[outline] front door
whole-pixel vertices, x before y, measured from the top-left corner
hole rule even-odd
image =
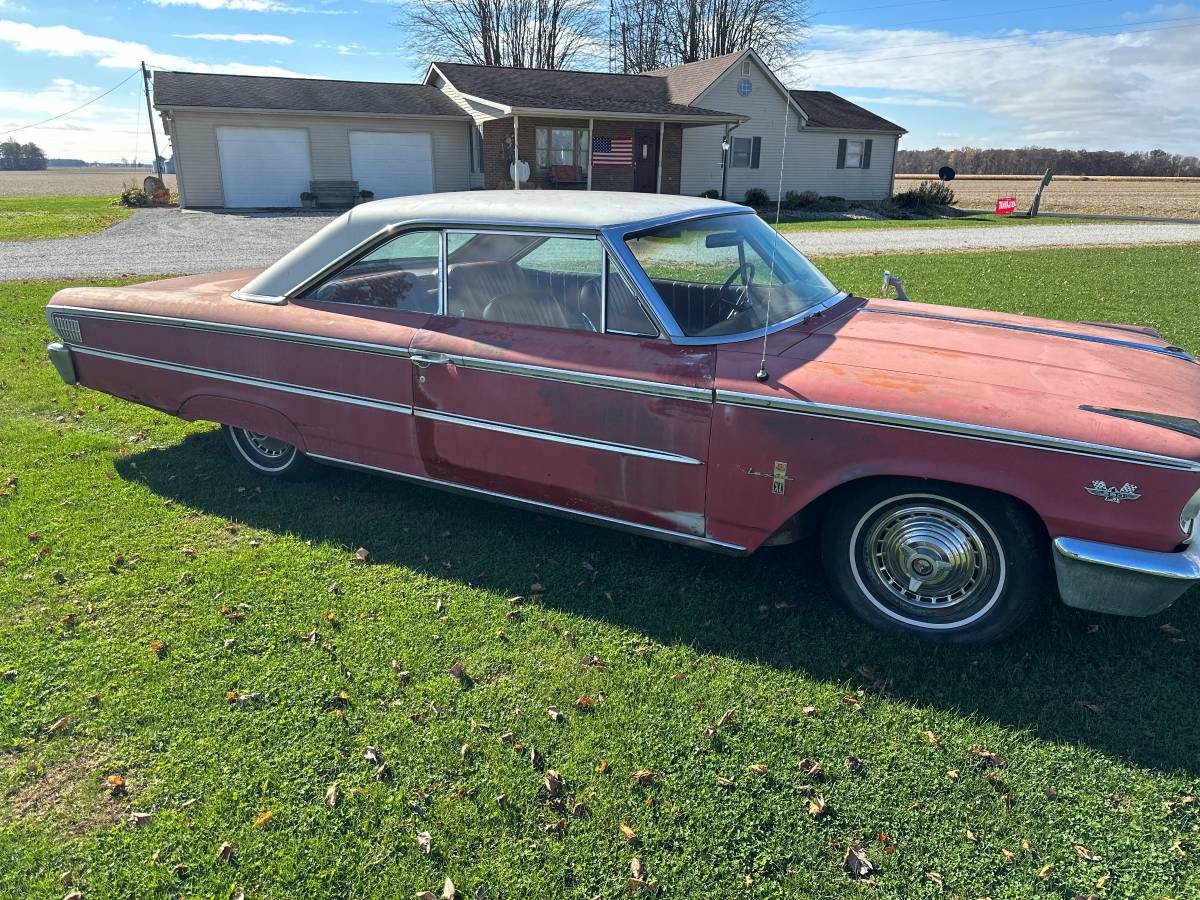
[[[595,237],[537,236],[451,233],[447,270],[446,315],[432,317],[412,341],[414,414],[418,445],[428,478],[602,519],[631,523],[690,536],[702,536],[714,355],[708,347],[677,347],[660,337],[619,275],[605,272],[608,264],[602,245]]]
[[[634,190],[639,192],[656,193],[658,189],[658,151],[659,135],[658,131],[644,130],[639,130],[635,132],[634,149],[635,164],[634,181]]]

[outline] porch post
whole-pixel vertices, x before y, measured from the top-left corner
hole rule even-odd
[[[587,186],[588,191],[592,191],[592,151],[594,144],[594,118],[589,118],[588,123],[588,127]]]
[[[660,121],[660,127],[658,145],[657,174],[656,193],[661,193],[662,177],[663,147],[665,132],[665,121]]]
[[[513,118],[514,153],[511,173],[514,183],[514,190],[519,191],[520,187],[519,179],[520,173],[519,142],[519,131],[518,129],[519,117],[514,111]]]

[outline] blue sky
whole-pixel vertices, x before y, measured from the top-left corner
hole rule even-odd
[[[972,0],[812,0],[812,26],[805,54],[779,73],[790,86],[836,90],[909,128],[903,146],[1021,146],[1032,144],[1126,150],[1159,148],[1200,155],[1200,5],[1139,3],[1124,0],[1013,0],[1003,5]],[[116,3],[45,0],[0,0],[0,133],[72,109],[115,85],[143,59],[160,67],[186,70],[404,81],[419,79],[423,67],[404,49],[396,6],[377,0],[130,0]],[[140,79],[134,78],[82,111],[48,125],[12,133],[19,140],[35,140],[52,155],[107,160],[150,156]]]

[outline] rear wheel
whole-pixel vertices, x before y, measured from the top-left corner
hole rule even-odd
[[[853,488],[836,499],[823,529],[823,553],[826,570],[838,594],[855,614],[876,627],[955,643],[985,643],[1002,639],[1021,625],[1041,606],[1046,596],[1044,542],[1032,514],[1013,500],[990,492],[949,484],[887,480]]]
[[[233,455],[254,472],[270,477],[296,481],[310,480],[320,474],[321,467],[293,445],[281,440],[240,427],[223,425],[222,430]]]

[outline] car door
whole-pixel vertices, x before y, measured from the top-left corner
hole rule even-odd
[[[296,420],[309,453],[320,458],[353,463],[408,474],[420,474],[422,467],[413,429],[411,364],[408,358],[411,340],[439,306],[441,231],[434,229],[416,229],[389,238],[289,301],[290,314],[304,331],[328,337],[329,347],[308,351],[304,384],[320,389],[321,401],[305,398],[307,413]],[[298,351],[291,349],[277,364],[300,364]]]
[[[412,340],[414,428],[428,478],[577,513],[690,536],[703,536],[707,445],[711,418],[714,355],[710,347],[678,347],[663,339],[596,236],[507,232],[459,231],[448,233],[444,315],[432,316]]]

